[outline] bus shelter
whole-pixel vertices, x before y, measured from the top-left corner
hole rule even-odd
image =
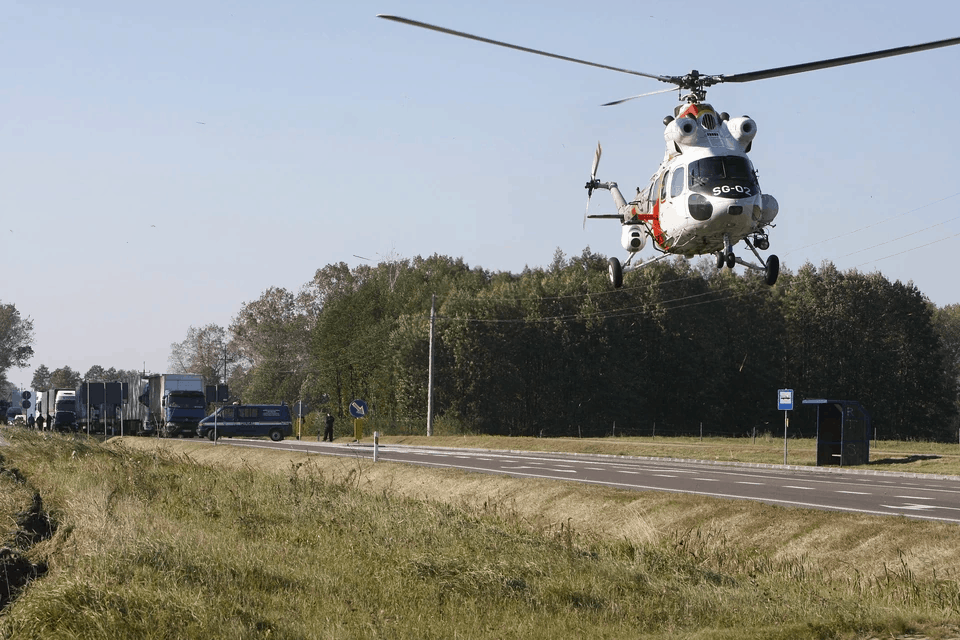
[[[804,399],[801,404],[815,406],[817,410],[817,466],[840,465],[860,465],[869,463],[870,415],[857,401],[849,400],[817,399]]]

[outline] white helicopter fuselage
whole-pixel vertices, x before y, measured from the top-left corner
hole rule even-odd
[[[645,190],[638,187],[635,200],[627,202],[615,182],[599,182],[595,177],[601,151],[599,144],[588,189],[608,189],[619,212],[611,216],[587,216],[617,218],[622,223],[621,244],[630,256],[622,265],[615,259],[610,260],[610,276],[615,286],[620,286],[623,274],[672,255],[688,257],[716,253],[718,267],[740,265],[765,272],[768,285],[776,282],[780,262],[774,255],[764,262],[757,250],[770,248],[765,227],[770,226],[779,211],[776,199],[761,192],[756,171],[747,155],[757,131],[756,123],[747,116],[730,119],[727,114],[716,114],[711,106],[704,103],[692,102],[676,108],[676,117],[664,118],[666,149],[663,160]],[[661,255],[645,263],[630,264],[645,246],[648,236]],[[734,247],[742,240],[761,264],[749,262],[734,255]]]
[[[636,252],[643,248],[643,236],[651,237],[659,251],[688,257],[724,251],[746,237],[759,233],[772,222],[778,211],[776,199],[761,193],[756,171],[746,154],[757,131],[755,121],[747,117],[730,119],[724,114],[718,117],[710,106],[703,103],[684,105],[676,119],[668,119],[664,133],[666,148],[664,159],[645,190],[638,190],[636,200],[626,203],[614,193],[623,226],[621,242],[626,251]]]

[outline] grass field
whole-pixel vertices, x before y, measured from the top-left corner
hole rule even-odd
[[[629,492],[549,481],[533,481],[277,451],[214,447],[200,441],[124,438],[101,444],[88,439],[3,429],[8,446],[0,447],[0,505],[5,521],[23,523],[38,494],[54,530],[45,540],[12,531],[3,539],[6,547],[47,572],[28,584],[0,616],[0,638],[38,638],[884,638],[922,631],[932,638],[960,637],[960,528],[944,524],[795,509],[674,494]],[[608,447],[607,454],[666,455],[685,444],[702,459],[751,442],[712,442],[706,449],[693,442],[510,440],[509,447],[457,438],[431,444],[518,449],[544,445]],[[758,442],[752,456],[776,456],[776,445]],[[946,453],[891,450],[893,457]],[[913,461],[894,464],[912,471]]]

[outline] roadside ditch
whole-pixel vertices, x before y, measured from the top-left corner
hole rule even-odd
[[[0,478],[3,484],[12,484],[26,490],[25,495],[32,493],[28,506],[25,499],[18,512],[16,505],[11,512],[0,514],[16,523],[14,529],[3,533],[0,549],[0,611],[4,610],[23,590],[32,581],[44,575],[47,571],[46,563],[34,563],[28,558],[29,552],[35,545],[51,537],[56,529],[56,525],[44,508],[42,497],[37,491],[31,490],[26,479],[18,469],[5,467],[3,456],[0,456]]]

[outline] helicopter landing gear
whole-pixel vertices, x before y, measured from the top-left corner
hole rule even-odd
[[[718,251],[716,255],[717,256],[716,267],[718,271],[723,268],[725,264],[725,259],[724,255],[722,251]]]
[[[729,269],[733,269],[737,262],[737,260],[733,252],[733,248],[728,234],[724,234],[723,238],[724,244],[724,249],[722,254],[718,258],[718,269],[723,266],[720,262],[721,259]]]
[[[737,259],[737,262],[751,269],[764,272],[764,277],[765,283],[769,286],[773,286],[778,279],[780,267],[779,258],[772,254],[764,261],[753,244],[750,239],[744,238],[744,242],[761,264],[756,264],[743,260]],[[765,241],[766,246],[770,245],[765,235],[758,238],[754,238],[755,241],[761,240]]]
[[[623,283],[623,270],[620,262],[617,258],[613,257],[608,260],[608,272],[610,280],[614,288],[617,289],[621,288]]]
[[[771,254],[767,259],[765,263],[765,281],[767,285],[772,286],[775,284],[778,278],[780,265],[778,256]]]

